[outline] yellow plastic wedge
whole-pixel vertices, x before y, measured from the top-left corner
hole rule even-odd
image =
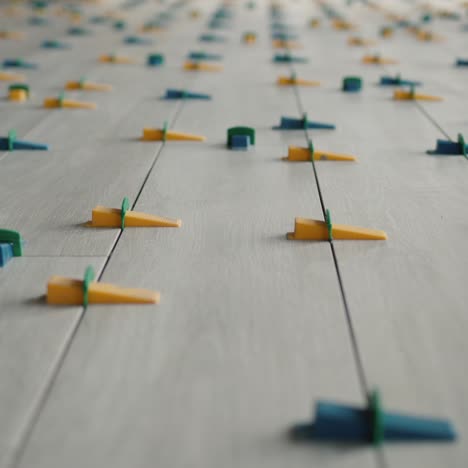
[[[393,28],[389,27],[383,27],[380,33],[383,38],[389,38],[393,36],[394,35],[394,31]]]
[[[67,99],[61,100],[57,98],[46,98],[44,101],[44,108],[65,108],[88,109],[96,109],[96,103],[78,101],[72,100]]]
[[[300,43],[293,41],[284,40],[278,39],[272,40],[272,44],[274,48],[295,49],[300,49],[303,47]]]
[[[435,96],[416,93],[412,93],[411,91],[399,90],[395,90],[394,92],[394,96],[393,96],[395,100],[413,100],[436,101],[441,101],[444,99],[441,97]]]
[[[222,71],[223,67],[219,65],[212,64],[200,62],[187,61],[184,65],[184,69],[186,70],[193,71],[210,71],[215,72]]]
[[[20,40],[24,38],[24,33],[17,31],[0,31],[0,39],[7,39]]]
[[[62,101],[58,98],[46,98],[44,101],[44,108],[65,108],[88,109],[93,109],[97,108],[95,103],[76,101],[76,100],[63,99]]]
[[[24,75],[11,73],[0,72],[0,81],[9,81],[22,82],[26,79]]]
[[[159,26],[145,25],[140,27],[140,31],[141,33],[150,34],[158,34],[164,31],[166,29]]]
[[[106,55],[102,55],[99,57],[99,61],[105,63],[127,64],[132,64],[136,62],[132,59],[127,57],[122,56]]]
[[[302,218],[295,218],[295,229],[293,233],[288,233],[287,238],[291,240],[328,240],[329,237],[327,225],[324,221]],[[332,226],[332,235],[334,239],[339,240],[387,240],[387,234],[383,231],[346,225],[334,224]]]
[[[320,24],[321,24],[319,19],[313,19],[309,21],[309,27],[312,28],[316,28],[320,26]]]
[[[181,226],[182,222],[179,220],[170,219],[134,211],[127,211],[125,214],[125,227],[173,227],[177,228]],[[96,206],[92,212],[92,219],[88,224],[89,227],[116,227],[120,228],[122,223],[121,218],[121,209],[109,208],[102,206]]]
[[[368,64],[396,64],[399,62],[393,59],[385,58],[379,56],[373,55],[367,55],[363,57],[362,62]]]
[[[443,36],[437,35],[429,31],[419,30],[414,31],[414,32],[418,40],[422,41],[423,42],[441,42],[444,40]]]
[[[365,39],[360,37],[350,37],[348,40],[348,44],[354,46],[370,46],[375,45],[376,42],[372,40]]]
[[[83,16],[79,13],[72,13],[69,15],[69,19],[72,24],[78,24],[82,22]]]
[[[190,134],[171,131],[166,131],[166,140],[181,141],[205,141],[207,137],[196,135]],[[162,129],[144,128],[143,133],[142,140],[147,141],[164,141],[164,132]]]
[[[161,295],[157,292],[144,289],[128,288],[123,288],[110,284],[95,282],[89,284],[88,295],[88,304],[123,304],[127,303],[138,304],[144,304],[159,303]],[[79,305],[83,304],[83,281],[75,279],[58,276],[52,276],[49,280],[47,286],[47,303],[61,305]]]
[[[349,30],[356,29],[356,26],[353,24],[347,21],[339,19],[334,19],[332,22],[332,26],[337,30]]]
[[[320,86],[320,82],[318,81],[306,80],[298,78],[283,76],[279,76],[277,82],[278,85],[283,86],[289,86],[293,85],[302,86]]]
[[[310,161],[311,157],[310,148],[301,147],[289,146],[288,151],[288,156],[282,159],[295,162],[299,161]],[[351,155],[347,155],[328,152],[318,150],[314,150],[314,160],[317,161],[321,160],[340,161],[357,161],[357,158]]]
[[[5,17],[17,17],[21,16],[23,12],[17,7],[16,6],[12,6],[10,7],[5,7],[3,10]]]
[[[27,100],[28,99],[28,95],[26,91],[22,89],[14,89],[10,91],[9,90],[8,98],[10,101],[23,102]]]
[[[243,37],[243,42],[250,45],[250,44],[254,44],[256,42],[257,38],[255,34],[246,33]]]
[[[65,86],[66,89],[71,90],[97,91],[101,91],[106,92],[112,90],[112,86],[108,84],[102,84],[90,82],[72,81],[68,81]]]

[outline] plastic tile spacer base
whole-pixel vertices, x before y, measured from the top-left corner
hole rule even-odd
[[[230,149],[232,150],[241,151],[247,151],[249,147],[249,137],[246,135],[233,135],[231,139]]]
[[[4,267],[13,257],[13,251],[12,244],[6,243],[0,243],[0,267]]]

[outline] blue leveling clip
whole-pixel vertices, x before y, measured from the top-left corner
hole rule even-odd
[[[359,77],[354,76],[351,76],[343,78],[342,89],[345,92],[358,92],[361,90],[362,86],[362,79]]]
[[[468,59],[457,59],[456,62],[456,66],[459,67],[468,67]]]
[[[279,30],[283,31],[289,29],[290,27],[290,25],[289,25],[284,22],[284,18],[280,20],[278,20],[272,21],[270,26],[272,30]]]
[[[114,22],[112,27],[117,30],[123,30],[127,27],[127,23],[123,20],[118,20]]]
[[[317,440],[338,441],[352,443],[358,442],[379,445],[386,441],[416,442],[421,441],[434,441],[445,442],[454,441],[457,437],[454,428],[449,421],[441,419],[426,418],[396,413],[384,412],[381,407],[379,393],[374,391],[369,398],[369,404],[367,408],[358,408],[326,401],[318,401],[315,410],[315,421],[294,426],[291,431],[292,437],[297,440]]]
[[[462,155],[468,159],[468,146],[465,142],[464,137],[459,133],[457,137],[457,143],[449,140],[443,140],[437,139],[436,150],[428,150],[426,154],[439,155]]]
[[[19,150],[48,150],[48,146],[44,144],[30,142],[24,141],[20,141],[16,139],[16,132],[12,130],[9,132],[7,137],[0,137],[0,150],[8,151]]]
[[[29,3],[31,3],[31,8],[34,10],[39,9],[37,10],[42,10],[48,7],[49,5],[49,1],[47,0],[33,0]]]
[[[298,39],[298,35],[293,33],[281,32],[273,32],[271,36],[273,40],[287,41],[292,40],[296,40]]]
[[[162,54],[149,54],[147,58],[147,65],[150,66],[159,66],[163,64],[164,62],[164,55]]]
[[[276,63],[307,63],[307,58],[301,57],[293,56],[288,53],[283,53],[285,54],[275,54],[273,61]]]
[[[227,145],[229,149],[235,150],[246,151],[250,145],[255,145],[255,129],[248,127],[239,126],[237,127],[233,127],[228,129],[227,134]]]
[[[418,81],[408,80],[402,79],[399,74],[395,77],[387,76],[382,76],[380,80],[380,85],[383,86],[418,86],[422,85],[422,83]]]
[[[223,29],[227,28],[227,24],[225,20],[214,18],[216,19],[213,19],[209,22],[208,27],[211,29]]]
[[[27,62],[22,59],[18,58],[13,58],[15,59],[5,59],[3,62],[3,67],[6,68],[18,68],[31,69],[35,69],[38,67],[36,63]]]
[[[280,125],[272,128],[278,130],[286,130],[309,129],[336,129],[335,125],[331,124],[309,121],[305,113],[302,119],[286,117],[281,117]]]
[[[44,40],[41,45],[42,48],[53,49],[69,49],[71,48],[70,44],[65,43],[57,40]]]
[[[166,92],[164,99],[193,99],[210,100],[211,96],[207,94],[198,93],[190,92],[185,90],[171,89],[167,89]]]
[[[91,30],[82,27],[76,26],[72,27],[70,27],[67,32],[69,35],[78,36],[82,36],[89,35],[91,34]]]
[[[282,33],[287,31],[288,27],[286,24],[282,23],[275,22],[271,24],[271,28],[272,34],[277,33],[281,34]]]
[[[412,25],[411,22],[407,19],[402,19],[397,22],[396,25],[401,28],[408,28]],[[416,24],[413,26],[417,26]]]
[[[213,17],[216,18],[221,19],[219,18],[225,19],[232,18],[232,12],[228,9],[224,7],[220,7],[218,10],[213,13]]]
[[[222,60],[222,56],[218,54],[212,54],[201,51],[194,51],[196,52],[191,52],[188,54],[188,58],[192,60],[217,61],[218,61]]]
[[[226,39],[223,37],[218,35],[212,34],[203,34],[199,36],[199,41],[204,42],[211,42],[222,43],[226,42]]]
[[[49,22],[47,18],[40,16],[33,16],[28,19],[28,23],[33,26],[43,26],[48,24]]]
[[[270,25],[272,29],[283,29],[288,27],[288,26],[285,22],[285,15],[280,15],[282,16],[277,16],[273,18],[275,19],[272,18]]]
[[[22,256],[23,241],[19,233],[12,230],[0,229],[0,267],[3,267],[13,257]]]
[[[92,16],[89,18],[89,22],[93,24],[102,24],[107,22],[108,21],[108,17],[100,15],[95,15],[97,16]]]
[[[125,44],[134,45],[150,45],[154,42],[149,38],[148,38],[137,36],[128,36],[124,38],[124,42]]]

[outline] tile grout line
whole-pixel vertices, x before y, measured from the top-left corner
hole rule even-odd
[[[370,393],[369,385],[366,376],[361,352],[359,347],[351,312],[349,305],[339,264],[333,240],[332,238],[328,240],[332,256],[344,309],[347,326],[358,377],[359,384],[365,400],[368,401]],[[318,194],[324,221],[326,221],[326,208],[314,159],[311,156],[311,160],[316,187]],[[383,468],[388,468],[388,463],[382,448],[377,447],[374,451],[375,458],[377,465]],[[304,107],[301,100],[298,86],[294,83],[293,89],[298,110],[304,116]],[[308,146],[312,142],[307,128],[303,129]],[[292,63],[289,68],[292,73],[296,73],[295,67]],[[287,52],[291,52],[290,48],[286,48]]]
[[[345,290],[344,284],[333,240],[330,238],[329,242],[335,270],[336,271],[338,283],[343,304],[354,358],[358,375],[360,386],[365,400],[367,400],[370,392],[369,385],[366,378],[363,362],[358,344],[357,337],[351,316],[351,312]],[[315,182],[324,221],[326,221],[326,208],[317,170],[314,159],[311,159]],[[304,116],[305,112],[300,96],[299,87],[294,83],[293,90],[299,114]],[[304,133],[308,145],[313,142],[306,127]],[[296,74],[295,68],[292,64],[289,68],[291,73]],[[291,52],[290,48],[286,48],[287,52]]]
[[[132,211],[134,209],[157,163],[166,145],[166,141],[163,141],[156,153],[152,163],[146,175],[131,207]],[[96,281],[100,281],[102,278],[108,265],[112,258],[113,254],[116,249],[119,242],[124,232],[121,228],[112,245],[109,253],[106,257],[104,264],[98,276]],[[184,99],[178,103],[178,106],[172,120],[171,125],[175,124],[181,113],[183,109],[185,103]]]
[[[78,317],[68,337],[66,338],[64,346],[52,368],[50,379],[46,383],[43,392],[39,397],[35,408],[33,408],[32,413],[20,438],[18,446],[13,452],[9,462],[8,458],[6,464],[6,468],[14,468],[18,466],[33,431],[52,390],[52,388],[59,374],[68,355],[72,345],[87,311],[87,307],[82,307]],[[110,261],[119,241],[124,233],[121,229],[115,238],[107,255],[99,256],[93,258],[105,258],[104,262],[95,281],[100,281]],[[144,179],[141,187],[138,193],[139,197],[165,146],[164,141],[156,152],[154,159]],[[183,107],[183,102],[182,100],[171,122],[175,123]],[[134,207],[138,199],[137,197],[132,207]]]
[[[351,316],[351,313],[345,290],[340,268],[334,245],[332,238],[329,242],[338,282],[345,312],[350,337],[361,389],[366,399],[369,394],[369,386],[367,382],[360,352],[354,327]],[[324,221],[326,220],[326,208],[317,170],[314,159],[311,158],[316,187],[318,194]],[[297,86],[293,86],[294,91],[300,112],[303,114],[303,108]],[[305,137],[308,144],[312,142],[311,138],[309,136],[307,129],[304,129]]]
[[[421,105],[418,101],[414,101],[415,106],[421,114],[425,117],[443,134],[448,140],[453,141],[453,140],[443,128],[436,120],[435,118],[430,115],[427,111],[424,106]]]
[[[16,448],[12,449],[12,455],[6,459],[5,468],[16,468],[19,464],[42,412],[48,400],[53,387],[67,357],[76,336],[85,317],[87,309],[86,307],[82,307],[78,317],[68,337],[52,368],[51,374],[43,389],[42,394],[40,394],[36,404],[31,411],[30,418],[27,418],[24,428],[20,432],[19,441]],[[165,141],[161,145],[157,150],[153,161],[144,179],[133,204],[132,209],[134,208],[163,150],[165,146]],[[122,236],[123,232],[121,229],[112,244],[109,253],[105,256],[99,258],[106,258],[102,266],[96,279],[98,282],[102,277]],[[173,117],[171,123],[175,124],[183,109],[186,100],[180,101]],[[190,77],[195,79],[197,77]]]

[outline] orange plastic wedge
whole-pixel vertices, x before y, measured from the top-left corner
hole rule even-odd
[[[212,64],[195,61],[187,61],[184,65],[183,69],[190,71],[205,71],[218,72],[223,70],[223,67],[219,65]]]
[[[88,304],[123,304],[127,303],[138,304],[144,304],[159,303],[160,299],[160,293],[144,289],[128,288],[124,288],[106,283],[93,282],[89,284],[88,295]],[[58,276],[52,276],[49,280],[47,286],[47,303],[59,305],[79,305],[83,304],[83,281],[75,279]]]
[[[395,90],[394,92],[394,96],[393,96],[395,100],[412,100],[435,101],[442,101],[443,99],[442,97],[429,95],[424,94],[414,93],[410,91],[402,90]]]
[[[311,161],[311,153],[309,148],[305,147],[301,147],[289,146],[288,151],[288,156],[282,159],[295,162],[299,161]],[[314,150],[313,155],[315,161],[323,160],[338,161],[355,161],[358,159],[354,156],[335,153],[317,150]]]
[[[179,228],[182,224],[181,220],[177,219],[171,219],[135,211],[128,211],[125,213],[124,226],[127,227],[172,227]],[[120,209],[104,207],[105,206],[96,206],[92,212],[92,220],[87,225],[90,227],[116,227],[120,228],[122,224],[122,218]]]
[[[165,140],[182,141],[205,141],[207,137],[185,133],[170,131],[166,132]],[[142,140],[147,141],[164,141],[164,129],[144,128],[143,131]]]
[[[293,233],[288,233],[287,238],[291,240],[328,240],[329,236],[327,224],[323,221],[303,218],[295,218],[295,229]],[[387,234],[383,231],[339,224],[332,224],[332,235],[334,239],[339,240],[387,240]]]
[[[294,86],[292,85],[301,86],[307,86],[311,87],[316,86],[320,86],[320,82],[318,81],[306,80],[291,76],[290,77],[286,76],[279,76],[277,80],[277,84],[280,86]]]
[[[102,84],[90,82],[74,81],[68,81],[65,86],[65,89],[72,90],[96,91],[108,92],[112,90],[112,86],[108,84]]]
[[[51,98],[46,98],[44,101],[44,108],[62,108],[85,109],[96,109],[96,104],[91,102],[85,102],[67,99]]]

